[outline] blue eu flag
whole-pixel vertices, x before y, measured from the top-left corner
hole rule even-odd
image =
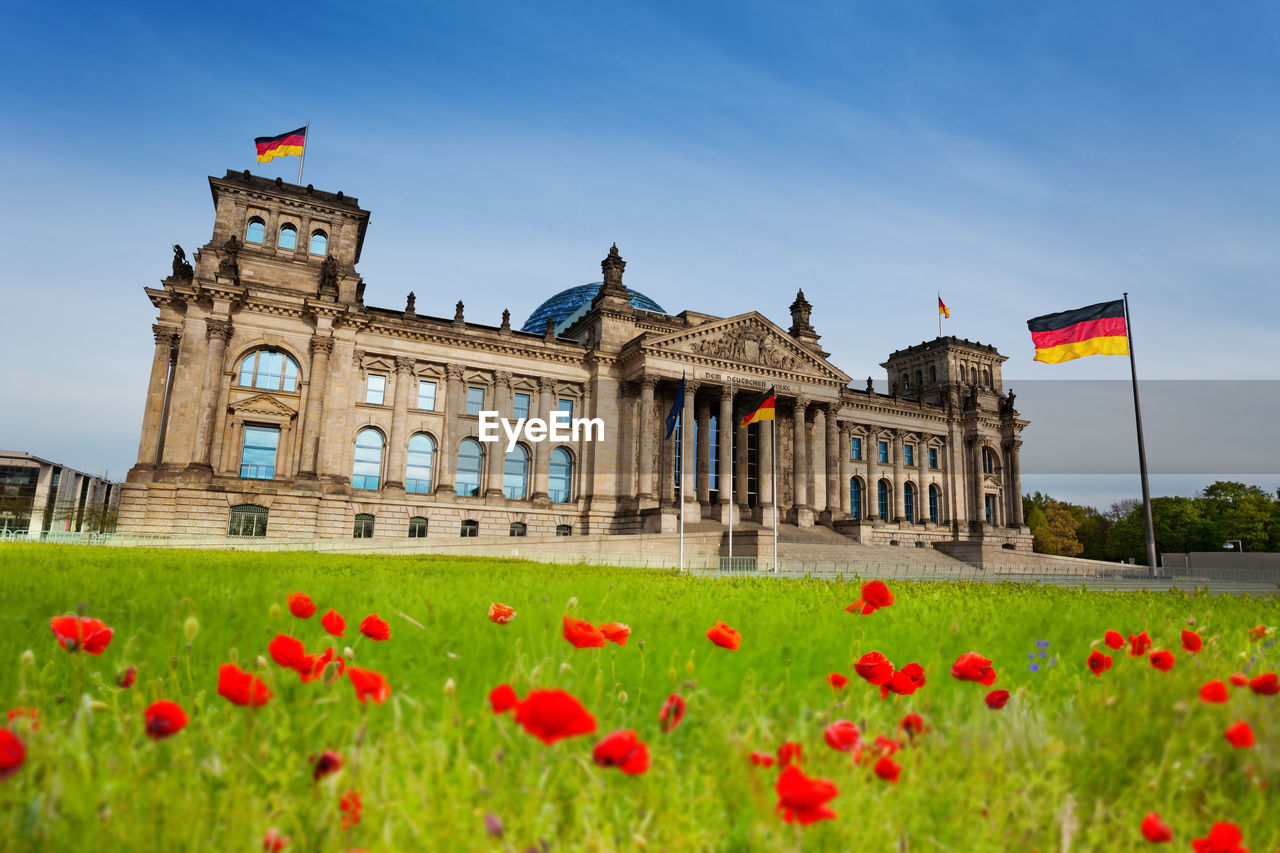
[[[685,393],[685,379],[683,371],[682,378],[676,392],[675,400],[666,418],[666,432],[664,440],[671,438],[683,408]]]

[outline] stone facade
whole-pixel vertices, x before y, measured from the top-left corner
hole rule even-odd
[[[991,347],[947,336],[896,352],[885,363],[892,393],[859,387],[826,359],[803,292],[794,301],[789,331],[756,312],[726,318],[688,311],[675,315],[635,308],[622,281],[626,264],[614,246],[602,263],[603,281],[588,309],[561,330],[517,331],[506,311],[499,326],[471,322],[460,300],[451,318],[418,314],[412,292],[403,311],[365,306],[358,262],[370,214],[351,197],[232,172],[210,181],[216,212],[212,239],[189,262],[176,246],[172,275],[146,292],[157,309],[155,348],[137,462],[123,488],[118,529],[125,532],[262,535],[295,538],[410,536],[458,537],[472,521],[482,537],[511,531],[531,536],[673,532],[683,498],[687,516],[707,529],[727,525],[825,525],[858,542],[973,543],[1029,551],[1021,510],[1018,450],[1024,426],[999,378],[1003,357]],[[537,418],[561,408],[605,424],[603,440],[524,444],[508,458],[503,443],[478,445],[476,405],[511,419],[517,406]],[[684,479],[677,470],[676,441],[664,440],[665,418],[683,375],[690,436]],[[776,420],[735,428],[738,411],[770,386],[776,391]]]
[[[0,538],[26,537],[36,539],[70,533],[113,533],[120,497],[120,484],[19,451],[0,451]]]

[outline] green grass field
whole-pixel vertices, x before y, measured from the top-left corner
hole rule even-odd
[[[1253,853],[1280,848],[1280,699],[1233,686],[1227,704],[1202,704],[1197,691],[1207,681],[1280,669],[1280,644],[1250,638],[1250,627],[1277,623],[1278,599],[1159,593],[1104,593],[1038,586],[896,583],[896,604],[864,617],[843,611],[861,589],[856,581],[688,578],[662,572],[551,566],[510,561],[98,549],[70,546],[0,545],[0,703],[38,709],[38,730],[22,717],[9,724],[26,746],[25,763],[0,785],[0,848],[59,850],[256,850],[270,826],[292,840],[288,850],[653,850],[1082,851],[1143,849],[1140,821],[1157,811],[1175,834],[1167,849],[1187,850],[1218,821],[1237,823]],[[567,689],[597,718],[598,732],[546,746],[486,703],[490,689],[499,685]],[[386,674],[394,691],[384,705],[359,703],[348,678],[302,684],[296,673],[258,660],[277,633],[293,634],[312,650],[351,647],[347,663]],[[751,751],[773,752],[788,739],[803,744],[802,771],[836,783],[835,818],[803,827],[784,823],[775,810],[778,769],[752,766]],[[824,744],[824,728],[842,717],[858,723],[866,740],[902,736],[897,722],[912,711],[932,728],[892,756],[903,767],[896,785]],[[925,667],[928,683],[913,695],[887,697],[855,675],[852,663],[871,650]],[[616,729],[634,729],[650,749],[651,767],[637,777],[593,764],[594,743]],[[79,611],[116,630],[101,656],[64,651],[50,630],[50,618]],[[275,695],[261,710],[235,706],[217,694],[218,667],[233,660],[263,678]],[[564,613],[599,623],[618,620],[633,629],[626,646],[576,650],[560,636]],[[1011,700],[1001,711],[985,707],[986,687],[950,677],[951,663],[968,650],[990,657]],[[1100,644],[1105,630],[1148,634],[1178,659],[1169,673]],[[152,741],[144,732],[143,709],[160,698],[180,703],[191,722],[168,740]],[[664,735],[658,710],[673,691],[688,701],[683,723]],[[344,769],[316,783],[307,758],[328,749],[343,755]],[[358,635],[359,620],[374,611],[391,623],[391,640],[376,643]],[[712,645],[705,632],[721,619],[744,636],[737,653]],[[320,611],[305,622],[290,615],[284,597],[295,590],[310,594]],[[1222,734],[1237,719],[1252,725],[1257,746],[1235,750]],[[358,791],[364,807],[358,824],[343,830],[339,799]],[[318,623],[330,606],[347,618],[346,637],[334,641]],[[1094,642],[1115,660],[1099,679],[1084,664]],[[1178,636],[1191,619],[1205,641],[1200,654],[1184,653]],[[485,615],[495,600],[516,608],[517,617],[504,627]],[[116,687],[116,674],[133,665],[139,674],[131,689]],[[486,814],[502,821],[503,838],[486,833]],[[826,683],[832,671],[850,676],[842,692]],[[189,643],[184,626],[193,615],[199,630]]]

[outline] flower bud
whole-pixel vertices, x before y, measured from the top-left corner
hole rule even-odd
[[[29,649],[24,651],[20,657],[20,664],[23,666],[29,666],[35,664],[35,659],[34,652]]]
[[[456,693],[456,686],[453,678],[451,677],[447,679],[444,685],[444,693],[451,696]]]
[[[350,659],[354,657],[354,650],[350,647],[344,647],[343,654],[345,659]]]
[[[324,684],[332,684],[338,679],[342,671],[342,666],[338,661],[334,660],[327,663],[322,672],[322,679]]]
[[[569,599],[566,604],[566,609],[569,610],[576,608],[578,601],[575,595]]]
[[[281,617],[282,611],[278,603],[272,603],[269,608],[269,617],[273,620],[277,620]]]
[[[623,704],[626,704],[628,700],[628,695],[625,690],[621,690],[618,694],[618,701]]]
[[[562,662],[560,665],[559,670],[561,674],[567,673],[572,671],[571,665],[567,662]]]
[[[267,660],[264,656],[260,655],[256,657],[256,663],[259,669],[265,670],[269,669],[269,664]]]
[[[96,712],[105,712],[110,707],[104,702],[100,700],[91,700],[88,705],[89,710]]]
[[[185,621],[183,626],[184,634],[188,642],[193,642],[199,630],[199,621],[194,615],[190,615]]]

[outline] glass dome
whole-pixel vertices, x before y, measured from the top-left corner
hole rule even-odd
[[[592,301],[603,286],[603,282],[595,282],[565,289],[544,301],[529,317],[521,327],[521,331],[542,334],[545,330],[546,322],[549,318],[555,321],[555,334],[560,334],[588,310]],[[641,293],[632,289],[626,288],[631,298],[630,304],[637,309],[666,313],[658,303]]]

